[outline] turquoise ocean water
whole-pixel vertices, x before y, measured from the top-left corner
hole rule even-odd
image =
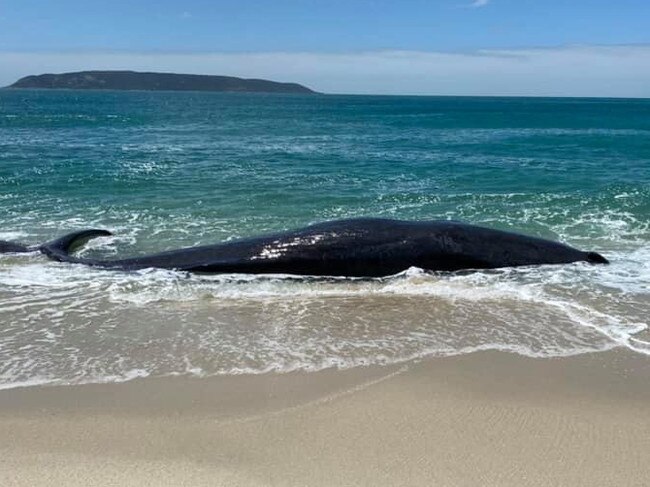
[[[0,239],[39,243],[75,229],[94,227],[114,230],[115,238],[95,240],[81,252],[89,256],[125,256],[248,236],[336,218],[378,216],[412,219],[454,219],[551,238],[607,255],[612,266],[567,265],[460,274],[427,274],[415,268],[385,280],[299,279],[288,276],[196,276],[151,270],[134,273],[106,271],[50,262],[39,254],[0,256],[0,388],[34,384],[118,381],[141,376],[235,374],[361,366],[497,348],[540,358],[627,347],[639,353],[650,353],[649,336],[645,331],[650,313],[650,100],[332,96],[142,92],[18,91],[0,90]]]

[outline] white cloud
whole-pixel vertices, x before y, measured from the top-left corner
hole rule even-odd
[[[149,53],[97,52],[41,53],[0,52],[0,86],[6,85],[25,75],[95,69],[117,69],[227,75],[299,82],[319,91],[332,93],[445,95],[650,97],[650,45],[630,46],[572,46],[557,48],[483,50],[467,53],[404,51],[384,51],[345,53],[286,53],[282,52],[240,53]]]
[[[488,5],[488,3],[491,1],[489,0],[474,0],[470,5],[470,7],[478,8],[481,7]]]

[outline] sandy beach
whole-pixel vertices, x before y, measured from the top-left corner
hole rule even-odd
[[[0,391],[0,484],[4,486],[58,485],[279,485],[575,485],[646,485],[650,467],[650,360],[618,349],[609,352],[554,359],[534,359],[501,352],[489,352],[429,360],[404,366],[359,368],[348,370],[197,379],[142,379],[120,384],[20,388]]]

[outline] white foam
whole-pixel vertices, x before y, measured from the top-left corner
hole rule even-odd
[[[13,241],[18,241],[26,237],[28,233],[21,231],[0,231],[0,240]]]

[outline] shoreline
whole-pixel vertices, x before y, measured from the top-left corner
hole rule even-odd
[[[650,470],[650,359],[622,349],[563,358],[536,359],[495,351],[432,359],[409,365],[230,377],[142,379],[116,384],[30,387],[0,391],[1,485],[126,485],[533,485],[644,485]]]

